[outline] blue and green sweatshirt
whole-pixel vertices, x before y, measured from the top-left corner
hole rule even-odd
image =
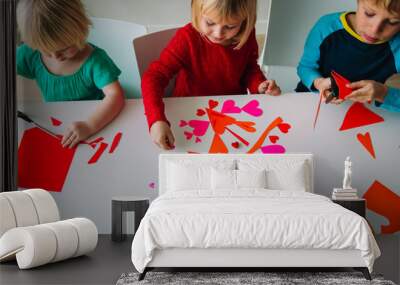
[[[383,83],[392,75],[400,72],[400,32],[387,42],[381,42],[374,44],[366,43],[348,24],[346,17],[350,12],[346,13],[335,13],[326,15],[320,18],[309,34],[305,44],[303,55],[297,69],[297,73],[301,80],[296,89],[297,92],[303,92],[316,91],[312,83],[316,78],[323,77],[328,77],[333,70],[344,76],[352,82],[363,80],[372,80]],[[391,111],[396,111],[400,112],[400,89],[390,87],[387,95],[381,107]]]

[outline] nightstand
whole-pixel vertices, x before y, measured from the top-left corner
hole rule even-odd
[[[332,199],[333,202],[338,204],[347,209],[352,211],[356,213],[364,218],[366,217],[366,201],[365,199],[345,200],[340,200]]]
[[[127,196],[119,196],[117,197],[112,197],[112,241],[121,241],[125,239],[126,235],[122,233],[122,216],[123,212],[130,211],[135,211],[135,233],[139,226],[141,220],[144,216],[149,206],[149,197]]]

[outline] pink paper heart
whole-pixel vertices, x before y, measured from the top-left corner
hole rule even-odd
[[[253,100],[249,102],[243,107],[242,108],[243,111],[255,117],[258,117],[262,115],[263,114],[263,110],[259,108],[258,109],[259,103],[257,100]]]
[[[187,122],[183,120],[180,120],[179,127],[185,127],[187,124]]]
[[[153,182],[149,183],[148,186],[152,189],[156,188],[155,187],[155,183]]]
[[[268,146],[261,147],[261,149],[262,153],[267,154],[281,154],[286,152],[286,150],[284,146],[280,145],[266,145]]]
[[[192,120],[188,122],[189,126],[193,128],[193,134],[198,137],[203,136],[207,131],[210,124],[210,122],[209,121],[199,120]]]
[[[184,134],[187,140],[189,140],[193,137],[193,133],[192,133],[185,131]]]
[[[242,110],[238,107],[236,105],[234,100],[228,100],[224,102],[221,112],[224,113],[240,113],[241,111]]]

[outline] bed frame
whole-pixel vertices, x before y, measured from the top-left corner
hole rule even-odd
[[[230,268],[239,271],[247,271],[245,269],[264,268],[338,268],[349,267],[362,272],[367,281],[372,279],[359,250],[298,249],[242,249],[238,248],[216,249],[169,248],[155,251],[152,261],[148,264],[143,273],[139,274],[139,280],[143,280],[147,272],[156,268],[212,268]],[[312,154],[306,153],[304,154],[279,154],[275,155],[251,154],[160,154],[159,161],[159,195],[163,194],[166,190],[165,188],[167,176],[167,162],[175,160],[188,159],[197,161],[226,159],[253,159],[255,158],[269,160],[303,160],[307,162],[308,166],[308,175],[309,187],[307,191],[312,193],[314,189],[313,183],[314,179],[314,163]]]

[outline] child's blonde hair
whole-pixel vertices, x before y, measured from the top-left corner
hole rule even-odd
[[[204,14],[208,15],[220,22],[225,22],[231,20],[235,20],[242,21],[241,27],[238,33],[234,38],[234,42],[237,43],[236,48],[239,49],[244,45],[255,26],[257,10],[257,0],[192,0],[192,24],[195,29],[200,32],[199,24],[201,16]]]
[[[388,11],[392,14],[400,15],[400,0],[369,0],[372,1],[376,6],[381,7],[382,7]]]
[[[79,49],[84,47],[89,31],[89,27],[91,23],[90,19],[86,15],[84,7],[80,0],[19,0],[17,11],[17,20],[22,39],[27,44],[34,49],[49,53],[68,47],[72,45],[77,45]]]

